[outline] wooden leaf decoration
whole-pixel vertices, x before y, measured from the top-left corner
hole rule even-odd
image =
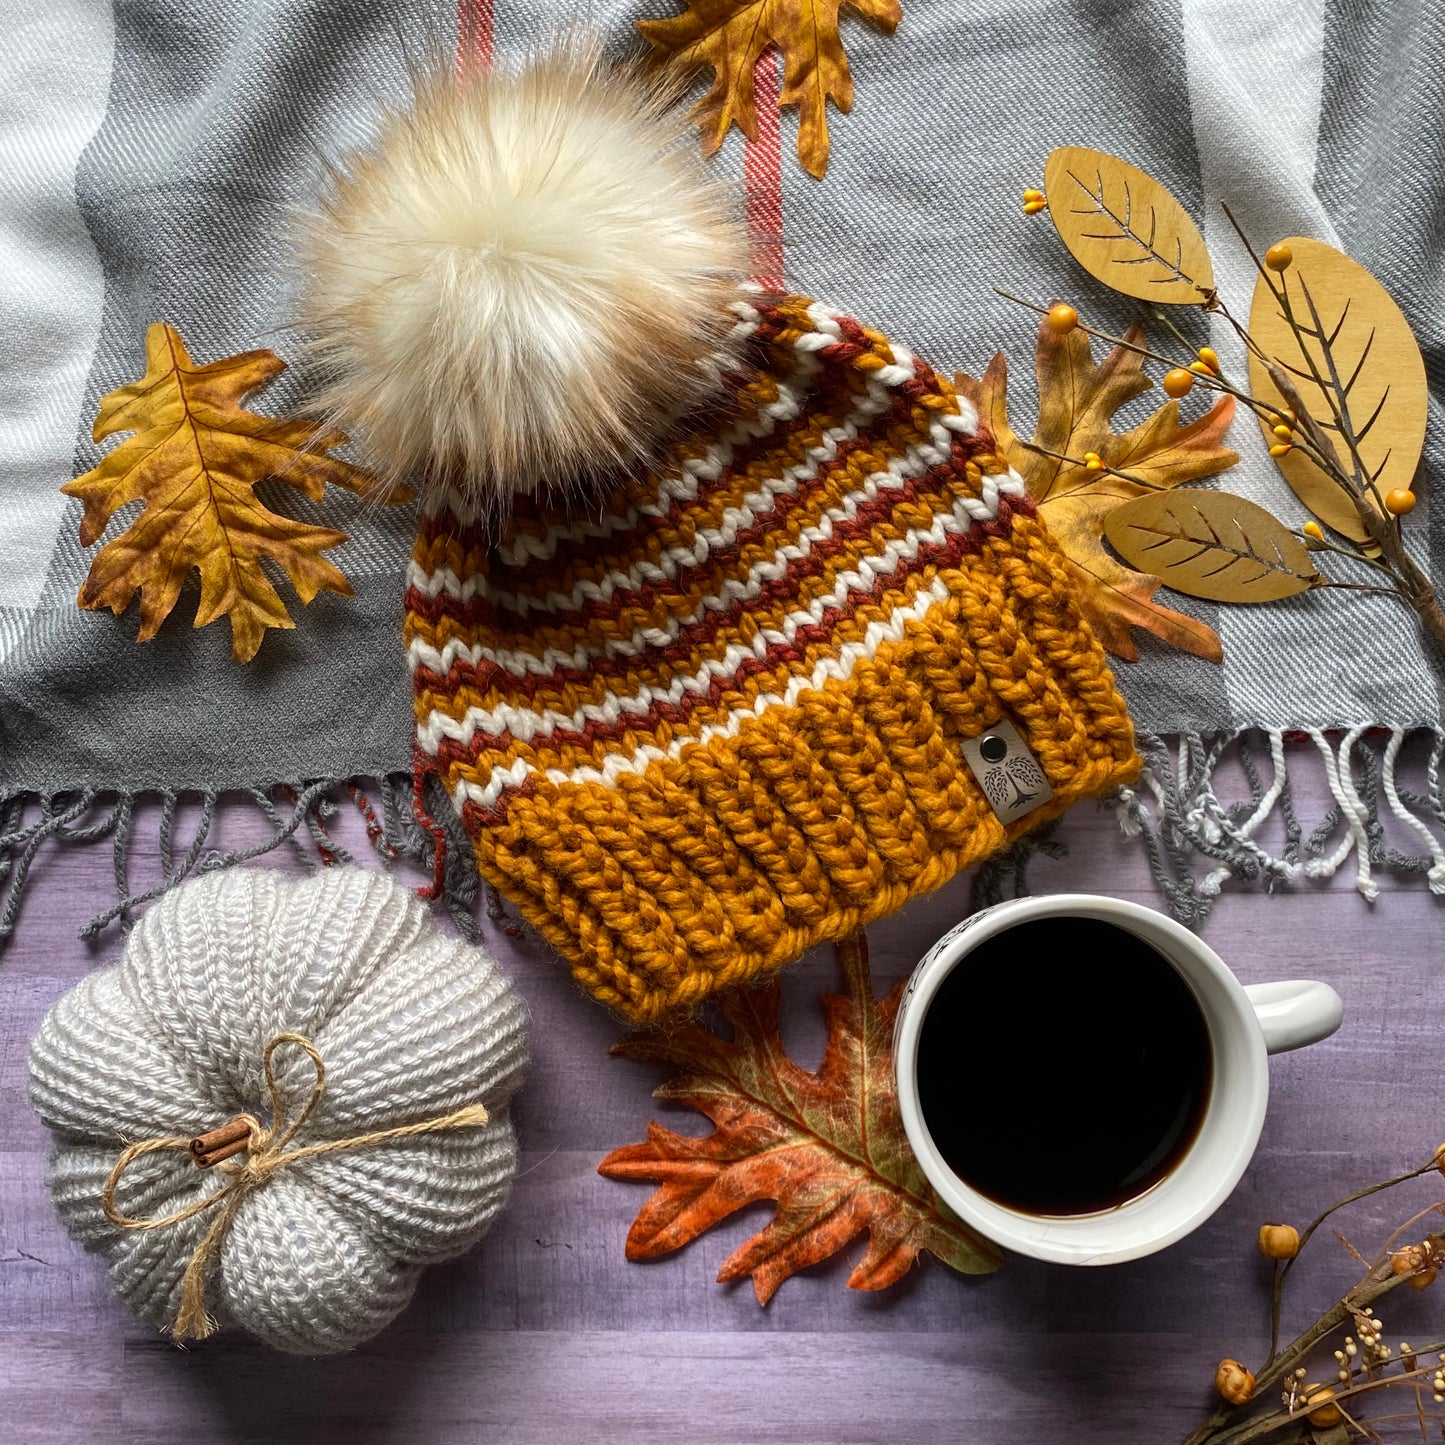
[[[699,126],[705,153],[715,152],[734,123],[752,140],[759,136],[754,93],[754,66],[771,44],[777,46],[785,66],[780,103],[799,107],[798,153],[808,172],[821,179],[830,159],[826,108],[830,99],[844,114],[852,110],[853,90],[848,62],[839,31],[839,11],[849,7],[891,34],[903,16],[900,0],[691,0],[685,13],[668,19],[639,21],[636,26],[660,60],[686,72],[709,67],[713,73],[712,87],[691,112]]]
[[[997,447],[1027,483],[1040,511],[1067,557],[1083,611],[1107,650],[1130,662],[1138,657],[1130,629],[1143,627],[1173,646],[1217,663],[1223,659],[1222,644],[1207,624],[1151,601],[1161,584],[1159,576],[1125,567],[1102,543],[1103,523],[1114,509],[1141,496],[1213,475],[1235,464],[1238,455],[1222,446],[1235,406],[1227,395],[1196,421],[1181,426],[1177,402],[1169,401],[1128,432],[1117,434],[1110,428],[1117,409],[1151,387],[1138,353],[1118,346],[1095,365],[1087,334],[1078,328],[1061,337],[1044,320],[1038,332],[1036,363],[1040,410],[1032,446],[1019,439],[1007,416],[1007,364],[1001,353],[993,358],[980,382],[962,374],[955,379],[961,393],[974,402]],[[1091,451],[1127,477],[1086,470],[1078,461]],[[1143,330],[1135,325],[1124,339],[1142,345]]]
[[[1242,497],[1225,493],[1195,490],[1145,495],[1112,511],[1103,524],[1105,538],[1133,566],[1157,574],[1171,589],[1201,598],[1232,603],[1268,602],[1295,595],[1323,583],[1301,541],[1267,511]]]
[[[963,1224],[932,1190],[910,1149],[903,1130],[892,1069],[892,1035],[904,982],[880,1002],[874,999],[862,935],[837,946],[848,992],[822,999],[829,1030],[823,1060],[816,1074],[803,1070],[786,1055],[778,1035],[779,985],[720,994],[718,1003],[734,1031],[730,1042],[692,1020],[626,1036],[611,1052],[665,1066],[673,1073],[653,1094],[707,1114],[716,1129],[704,1138],[684,1136],[651,1122],[645,1142],[613,1150],[598,1168],[608,1178],[652,1182],[660,1186],[643,1205],[627,1236],[626,1253],[631,1260],[650,1259],[678,1249],[744,1206],[767,1200],[778,1205],[770,1223],[723,1262],[720,1283],[751,1276],[758,1301],[765,1305],[785,1278],[829,1257],[867,1230],[869,1246],[847,1281],[853,1289],[881,1290],[901,1279],[924,1249],[961,1273],[989,1273],[1002,1262],[997,1248]]]
[[[321,553],[346,540],[345,532],[300,523],[269,511],[254,494],[253,486],[269,477],[285,482],[319,502],[327,482],[361,494],[372,488],[369,474],[325,453],[347,439],[308,420],[264,418],[242,408],[242,398],[286,369],[270,350],[254,350],[200,366],[194,365],[177,331],[163,323],[153,323],[147,331],[147,372],[140,381],[117,388],[102,398],[92,432],[97,442],[122,431],[133,432],[94,468],[60,489],[85,503],[79,539],[87,547],[98,541],[116,510],[138,499],[146,503],[139,515],[95,556],[77,599],[82,608],[122,614],[138,590],[141,594],[139,641],[150,640],[175,606],[183,581],[193,567],[201,574],[201,596],[194,625],[200,628],[224,614],[231,620],[235,661],[252,659],[267,629],[295,626],[260,561],[267,557],[284,569],[304,604],[310,602],[321,588],[352,596],[351,584]]]
[[[1289,269],[1256,282],[1249,329],[1257,347],[1289,373],[1308,412],[1326,431],[1347,474],[1354,472],[1351,452],[1338,427],[1342,419],[1355,438],[1364,474],[1374,479],[1381,496],[1393,488],[1411,488],[1423,446],[1428,412],[1428,387],[1423,359],[1408,322],[1383,286],[1362,266],[1332,246],[1311,238],[1293,237],[1286,242],[1295,258]],[[1298,447],[1276,461],[1290,487],[1321,521],[1357,543],[1368,539],[1353,502]],[[1250,354],[1250,391],[1262,403],[1283,406],[1284,400],[1260,357]],[[1270,282],[1284,290],[1295,319],[1308,333],[1300,337],[1292,328]],[[1261,419],[1268,443],[1275,441],[1267,422]]]
[[[1045,167],[1045,187],[1049,213],[1065,245],[1088,273],[1123,295],[1161,304],[1201,304],[1213,294],[1213,269],[1202,235],[1184,208],[1165,187],[1142,170],[1112,155],[1085,147],[1069,146],[1052,150]]]

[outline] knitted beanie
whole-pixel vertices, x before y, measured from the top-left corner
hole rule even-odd
[[[730,350],[713,360],[725,402],[655,466],[583,505],[520,499],[503,531],[476,506],[442,489],[427,501],[410,570],[405,629],[415,689],[417,771],[438,777],[459,810],[484,876],[567,960],[585,989],[638,1022],[772,970],[901,906],[1075,801],[1133,778],[1139,766],[1130,722],[1099,645],[1081,618],[1066,569],[1020,478],[1000,460],[972,405],[922,361],[870,329],[798,296],[737,301]],[[1038,785],[1013,797],[1042,800],[1022,813],[985,792],[966,753],[982,735]]]

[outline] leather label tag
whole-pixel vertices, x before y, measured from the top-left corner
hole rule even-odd
[[[964,757],[995,814],[1003,824],[1009,824],[1035,810],[1053,797],[1053,791],[1040,765],[1012,723],[1001,721],[987,731],[963,744]]]

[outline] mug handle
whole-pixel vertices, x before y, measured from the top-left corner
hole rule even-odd
[[[1328,1037],[1339,1028],[1344,1008],[1339,995],[1327,984],[1316,981],[1291,980],[1248,985],[1244,990],[1253,1008],[1263,1034],[1267,1053],[1274,1054],[1300,1048]]]

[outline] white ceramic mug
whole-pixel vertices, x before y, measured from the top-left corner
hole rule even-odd
[[[915,969],[902,1001],[895,1028],[895,1067],[903,1122],[913,1150],[933,1187],[961,1218],[1001,1246],[1044,1260],[1080,1265],[1116,1264],[1155,1252],[1180,1239],[1207,1219],[1230,1194],[1252,1158],[1264,1120],[1268,1096],[1267,1054],[1298,1048],[1329,1036],[1340,1026],[1343,1004],[1333,989],[1320,982],[1291,981],[1242,986],[1224,962],[1201,940],[1168,917],[1139,905],[1101,896],[1066,894],[1013,900],[975,914],[939,940]],[[916,1060],[924,1017],[943,979],[983,941],[1025,921],[1060,916],[1101,920],[1133,933],[1171,963],[1198,1003],[1206,1023],[1213,1059],[1210,1099],[1193,1142],[1168,1175],[1145,1192],[1109,1209],[1077,1216],[1039,1216],[1006,1207],[971,1189],[944,1161],[930,1135],[919,1107]]]

